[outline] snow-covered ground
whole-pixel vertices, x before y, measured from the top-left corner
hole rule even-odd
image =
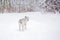
[[[42,14],[39,12],[32,12],[28,13],[22,13],[18,14],[20,13],[16,13],[10,14],[12,13],[8,14],[10,13],[6,14],[8,13],[3,14],[0,14],[0,40],[60,40],[60,14]],[[29,16],[29,20],[30,19],[27,25],[27,30],[23,31],[19,31],[19,29],[18,20],[24,17],[25,16]]]

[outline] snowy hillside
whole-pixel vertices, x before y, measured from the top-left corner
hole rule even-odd
[[[0,40],[60,40],[60,14],[42,14],[39,12],[31,12],[29,13],[23,13],[17,14],[19,13],[15,14],[17,13],[10,14],[4,13],[6,14],[0,14]],[[25,16],[29,16],[29,20],[30,19],[27,25],[27,30],[23,31],[19,31],[19,29],[18,20],[24,17]]]

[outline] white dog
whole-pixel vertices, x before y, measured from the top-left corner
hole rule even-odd
[[[19,20],[19,30],[20,30],[24,31],[22,30],[26,29],[27,22],[29,21],[29,17],[25,16],[24,18],[20,19]]]

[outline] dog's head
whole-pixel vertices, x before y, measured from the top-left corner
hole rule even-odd
[[[28,22],[29,21],[29,17],[27,16],[25,16],[25,20],[26,18]]]

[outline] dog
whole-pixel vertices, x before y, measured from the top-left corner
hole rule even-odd
[[[26,28],[26,27],[28,20],[29,22],[29,17],[25,16],[24,18],[20,19],[19,20],[19,31],[22,30],[22,31],[28,28]]]

